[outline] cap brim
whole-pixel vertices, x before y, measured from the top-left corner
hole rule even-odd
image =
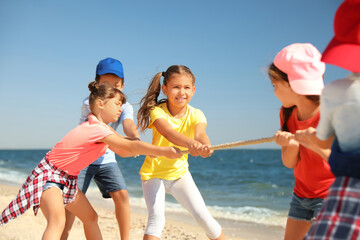
[[[324,87],[324,83],[322,78],[318,78],[320,79],[312,79],[314,80],[306,79],[300,79],[289,81],[290,87],[291,85],[292,90],[298,94],[303,95],[321,95],[322,91]]]
[[[102,75],[112,73],[110,74],[115,74],[117,76],[121,78],[124,78],[124,74],[121,72],[116,71],[109,69],[111,70],[107,69],[103,69],[103,70],[97,72],[98,75]]]
[[[326,63],[335,65],[353,72],[360,72],[360,44],[356,44],[346,43],[336,40],[338,39],[333,38],[324,51],[322,55],[322,61]]]

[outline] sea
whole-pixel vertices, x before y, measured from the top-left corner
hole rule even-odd
[[[231,149],[229,150],[216,150],[210,158],[195,157],[189,156],[190,171],[212,215],[224,219],[284,227],[294,184],[293,171],[283,166],[281,160],[281,149]],[[39,150],[0,150],[0,184],[12,184],[21,186],[33,169],[49,150],[43,149]],[[130,202],[132,206],[146,207],[142,193],[140,177],[138,173],[145,156],[134,158],[121,158],[117,156],[118,163],[122,171],[129,191]],[[166,211],[176,213],[186,212],[171,196],[167,195]],[[88,191],[98,192],[96,185],[92,183]]]

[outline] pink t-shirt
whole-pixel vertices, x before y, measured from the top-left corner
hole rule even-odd
[[[300,145],[299,150],[300,160],[294,169],[295,183],[294,191],[296,195],[302,198],[325,198],[331,185],[335,179],[335,178],[331,171],[328,163],[319,155],[311,150]],[[288,121],[287,122],[287,126],[290,132],[294,133],[298,130],[308,129],[306,128],[311,127],[317,128],[316,127],[318,124],[320,118],[320,114],[319,112],[309,119],[302,121],[298,120],[297,112],[297,108],[295,107]],[[282,127],[283,121],[282,116],[280,112],[281,125]]]
[[[66,172],[70,175],[78,175],[80,171],[96,160],[106,152],[108,145],[104,143],[97,142],[114,133],[106,124],[99,121],[94,115],[90,114],[88,121],[81,124],[72,130],[59,142],[54,147],[49,154],[48,159],[52,164]]]

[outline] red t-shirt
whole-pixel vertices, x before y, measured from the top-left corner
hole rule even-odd
[[[295,168],[294,167],[295,185],[294,191],[297,196],[304,198],[325,198],[331,185],[335,179],[335,178],[330,169],[329,164],[316,153],[311,150],[304,147],[305,146],[299,145],[299,151],[300,159]],[[316,113],[313,117],[304,121],[299,121],[297,115],[297,108],[295,107],[288,121],[287,122],[287,126],[290,132],[294,133],[298,130],[308,129],[308,127],[312,127],[316,128],[320,119],[320,112]],[[280,117],[281,127],[283,124],[283,120],[280,111]]]
[[[99,121],[94,115],[90,114],[89,116],[89,120],[79,125],[68,133],[51,151],[48,156],[48,160],[57,167],[71,175],[78,175],[80,171],[96,160],[106,152],[108,145],[99,141],[114,133],[105,123]]]

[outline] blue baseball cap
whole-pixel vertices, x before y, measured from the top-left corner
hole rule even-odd
[[[98,63],[96,70],[96,74],[98,75],[101,75],[111,73],[116,75],[121,78],[124,78],[124,74],[123,67],[121,62],[115,59],[111,58],[107,58],[102,60]]]

